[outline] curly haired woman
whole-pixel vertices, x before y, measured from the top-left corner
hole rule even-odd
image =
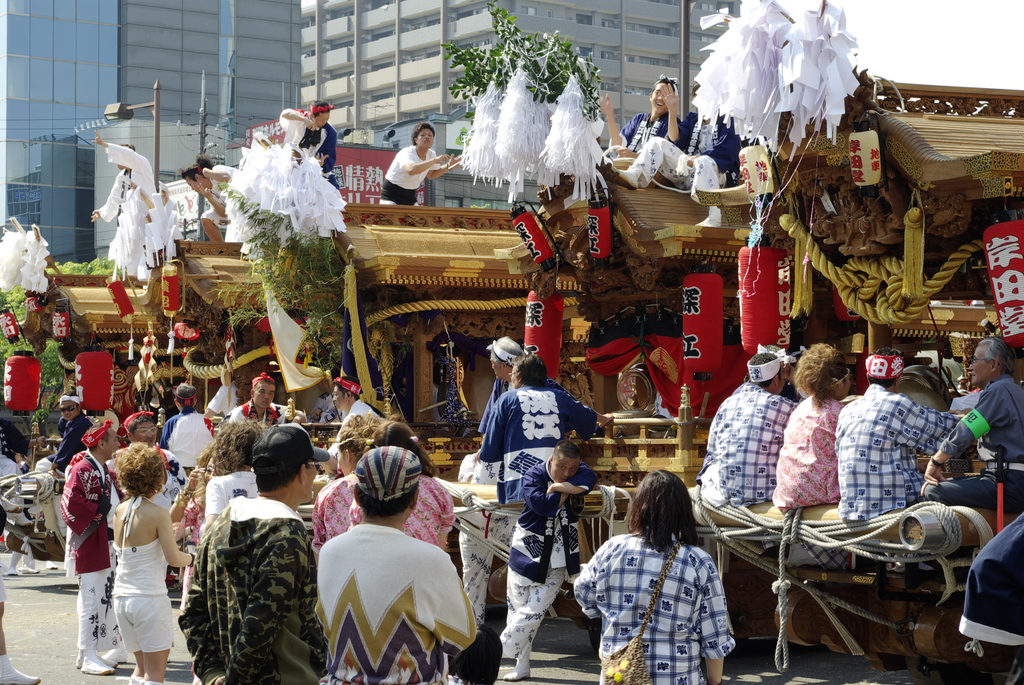
[[[843,405],[840,401],[850,390],[852,378],[843,353],[828,345],[819,343],[814,345],[801,356],[794,378],[796,387],[809,395],[792,413],[786,428],[777,468],[777,485],[773,498],[774,504],[782,510],[815,505],[839,503],[840,497],[837,458],[835,448],[835,430]]]
[[[257,497],[256,477],[252,470],[252,452],[253,446],[265,427],[261,422],[244,420],[220,425],[213,443],[214,451],[212,458],[213,477],[207,483],[205,497],[205,526],[209,526],[225,507],[230,500],[239,496],[253,498]]]
[[[191,566],[195,556],[178,550],[169,513],[165,508],[153,503],[152,498],[163,490],[166,479],[166,468],[163,460],[155,449],[142,443],[134,443],[118,455],[119,483],[128,500],[117,506],[114,525],[114,549],[119,563],[113,590],[114,607],[125,648],[135,654],[136,666],[130,680],[134,683],[163,683],[174,632],[170,601],[165,583],[166,566]]]

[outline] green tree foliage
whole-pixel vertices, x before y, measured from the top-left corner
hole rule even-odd
[[[41,386],[42,390],[42,403],[32,419],[43,425],[51,412],[57,405],[64,382],[65,373],[57,359],[57,342],[48,339],[45,349],[40,357],[42,372]],[[60,271],[66,274],[110,274],[113,270],[113,261],[105,259],[96,259],[86,263],[69,262],[58,264]],[[13,312],[20,322],[25,320],[25,291],[20,287],[16,287],[9,291],[0,293],[0,309],[6,308]],[[23,338],[14,343],[8,342],[6,338],[0,336],[0,359],[6,360],[15,351],[33,349]]]
[[[488,5],[498,42],[495,48],[461,47],[453,43],[442,44],[446,52],[445,58],[451,62],[451,68],[465,67],[464,73],[452,83],[449,89],[454,97],[467,100],[483,95],[492,81],[499,90],[505,90],[517,68],[522,67],[535,85],[532,89],[535,101],[554,103],[564,90],[572,76],[576,76],[584,97],[584,113],[590,119],[597,118],[600,78],[591,56],[581,57],[574,49],[571,41],[564,40],[557,34],[524,34],[514,23],[516,18],[492,2]]]

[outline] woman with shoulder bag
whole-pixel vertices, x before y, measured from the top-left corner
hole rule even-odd
[[[576,599],[589,617],[604,619],[600,651],[603,683],[652,683],[668,685],[680,682],[721,684],[725,656],[733,650],[735,642],[729,633],[727,608],[723,587],[711,556],[697,546],[698,539],[691,501],[683,481],[668,471],[655,471],[644,478],[635,494],[628,522],[630,533],[607,540],[584,568],[574,585]],[[699,667],[703,656],[708,671],[706,682]]]

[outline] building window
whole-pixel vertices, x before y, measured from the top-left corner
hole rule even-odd
[[[588,14],[581,14],[577,13],[576,16],[576,23],[584,25],[593,25],[593,19],[592,15]]]
[[[578,54],[583,57],[588,57],[593,55],[593,48],[587,47],[578,47]]]
[[[523,8],[528,16],[535,16],[536,14],[536,9],[535,7],[527,6],[523,6]]]
[[[453,197],[446,197],[444,201],[444,207],[463,207],[463,198]]]
[[[612,60],[619,59],[614,51],[610,51],[602,50],[600,53],[600,59]]]

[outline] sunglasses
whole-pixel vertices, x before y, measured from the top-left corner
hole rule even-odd
[[[76,404],[72,406],[66,407],[61,407],[60,410],[61,413],[69,413],[73,411],[78,408]]]

